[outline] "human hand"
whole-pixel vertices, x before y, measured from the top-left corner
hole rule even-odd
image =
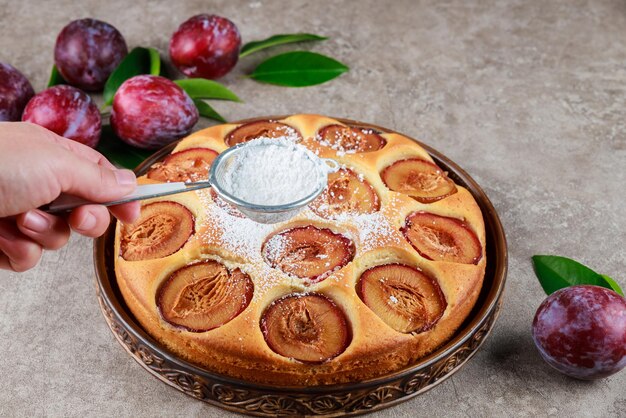
[[[34,267],[39,260],[44,249],[58,249],[66,244],[70,235],[70,228],[83,235],[96,238],[105,232],[110,222],[109,211],[122,222],[133,222],[139,214],[139,202],[133,202],[108,208],[95,204],[84,205],[74,209],[68,216],[55,216],[35,209],[56,199],[62,192],[96,202],[104,202],[120,198],[132,192],[136,186],[136,177],[132,171],[117,169],[100,153],[82,144],[59,136],[40,126],[22,122],[0,122],[0,268],[21,272]]]

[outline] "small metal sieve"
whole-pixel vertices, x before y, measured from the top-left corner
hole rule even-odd
[[[304,156],[314,163],[315,173],[318,179],[316,188],[304,197],[289,203],[277,205],[263,205],[247,202],[225,190],[223,186],[226,168],[233,162],[237,154],[247,147],[255,147],[261,149],[267,146],[273,146],[292,147],[293,145],[278,141],[266,142],[253,142],[242,143],[230,148],[223,152],[213,161],[209,176],[209,181],[218,195],[223,199],[233,205],[249,218],[259,223],[271,224],[285,221],[291,218],[322,193],[327,184],[327,177],[329,173],[336,172],[340,167],[338,163],[332,159],[320,158],[308,149]],[[280,185],[287,188],[287,185]]]

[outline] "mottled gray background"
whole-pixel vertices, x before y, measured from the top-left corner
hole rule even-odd
[[[458,374],[426,394],[377,414],[382,417],[423,416],[626,416],[626,372],[598,382],[579,382],[557,374],[541,361],[530,337],[531,320],[544,295],[531,269],[530,255],[544,253],[571,256],[626,285],[626,203],[624,199],[626,168],[625,84],[626,80],[626,1],[512,1],[504,2],[426,1],[209,1],[166,2],[94,0],[54,2],[1,0],[0,5],[0,61],[11,63],[25,73],[38,91],[45,88],[56,35],[72,18],[93,17],[112,23],[122,32],[130,46],[156,46],[165,57],[169,38],[180,22],[197,13],[208,12],[230,17],[238,26],[245,42],[278,33],[305,31],[331,36],[328,42],[302,46],[334,56],[351,67],[351,72],[325,85],[297,90],[263,85],[240,77],[268,55],[264,53],[245,58],[223,81],[245,99],[245,104],[217,103],[215,107],[231,120],[269,114],[313,112],[377,123],[424,140],[462,165],[483,186],[502,218],[509,239],[510,265],[504,308],[495,330],[479,353]],[[68,248],[45,254],[39,267],[25,274],[0,273],[0,415],[99,416],[227,416],[223,411],[191,399],[152,378],[122,350],[106,326],[96,302],[90,240],[74,236]]]

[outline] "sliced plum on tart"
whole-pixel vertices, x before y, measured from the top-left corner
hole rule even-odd
[[[207,260],[183,267],[173,273],[161,286],[157,295],[157,305],[164,320],[173,325],[194,332],[199,332],[211,330],[225,324],[241,313],[248,305],[253,295],[253,284],[249,276],[238,269],[230,270],[217,261]]]
[[[225,138],[225,143],[230,147],[245,142],[260,138],[287,138],[292,140],[295,142],[300,141],[302,138],[301,134],[294,128],[286,124],[269,120],[267,121],[257,121],[244,124],[231,131]]]
[[[332,219],[344,213],[357,214],[363,214],[377,212],[380,208],[380,202],[377,193],[368,181],[360,178],[354,171],[347,169],[341,169],[336,172],[328,175],[328,185],[321,195],[310,204],[310,208],[318,215],[323,218]]]
[[[317,137],[321,144],[342,152],[353,152],[358,153],[376,151],[381,149],[386,145],[386,141],[379,133],[372,129],[333,124],[322,128],[317,132]]]
[[[399,332],[406,333],[418,333],[426,331],[432,328],[442,316],[447,306],[447,303],[438,283],[418,269],[402,264],[387,264],[370,268],[362,273],[357,284],[357,293],[364,303],[389,326]]]
[[[262,253],[265,260],[271,267],[279,269],[286,273],[315,282],[322,280],[333,271],[346,265],[355,257],[355,245],[349,238],[325,228],[319,228],[310,225],[302,227],[297,227],[283,231],[272,236],[263,244]]]
[[[329,360],[344,352],[350,343],[352,337],[346,316],[335,303],[323,295],[312,293],[310,294],[294,294],[286,296],[273,302],[265,311],[261,319],[261,329],[268,346],[275,352],[283,356],[308,363],[321,363]]]
[[[188,240],[194,232],[194,216],[186,207],[178,203],[170,201],[161,201],[142,206],[139,218],[133,224],[123,224],[121,228],[120,254],[126,261],[133,261],[155,259],[168,256],[178,251]]]
[[[213,161],[218,155],[216,151],[206,148],[192,148],[177,152],[172,154],[165,158],[163,162],[157,163],[153,165],[146,175],[150,179],[165,182],[185,182],[203,180],[208,179],[210,167]]]
[[[482,246],[476,234],[463,222],[454,218],[441,216],[421,211],[413,213],[406,217],[405,225],[401,230],[407,240],[415,249],[421,255],[425,258],[436,261],[446,261],[467,264],[477,264],[482,256]]]
[[[419,158],[408,158],[410,159],[399,160],[388,166],[381,173],[381,178],[390,190],[408,195],[418,201],[424,203],[431,203],[442,199],[453,194],[457,191],[455,184],[436,164]]]

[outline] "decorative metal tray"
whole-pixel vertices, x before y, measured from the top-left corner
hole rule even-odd
[[[276,416],[313,415],[329,417],[357,415],[388,407],[411,398],[430,389],[460,369],[479,349],[492,329],[499,313],[506,277],[508,257],[505,234],[495,209],[478,184],[458,165],[434,149],[415,140],[420,145],[427,150],[439,166],[448,172],[452,179],[469,190],[480,206],[485,222],[487,245],[486,251],[487,263],[483,287],[475,308],[453,337],[438,349],[409,367],[396,372],[366,381],[338,385],[307,387],[287,387],[260,385],[213,373],[179,358],[163,347],[144,331],[127,308],[118,288],[115,276],[113,246],[115,224],[102,236],[94,241],[94,257],[97,285],[97,296],[106,321],[119,343],[141,366],[163,382],[195,398],[231,411],[257,416]],[[177,144],[173,143],[156,152],[136,169],[138,175],[145,174],[149,167],[169,154]],[[391,133],[395,131],[378,126],[345,119],[336,119],[346,124]],[[272,119],[282,119],[284,115],[243,120],[235,123]]]

